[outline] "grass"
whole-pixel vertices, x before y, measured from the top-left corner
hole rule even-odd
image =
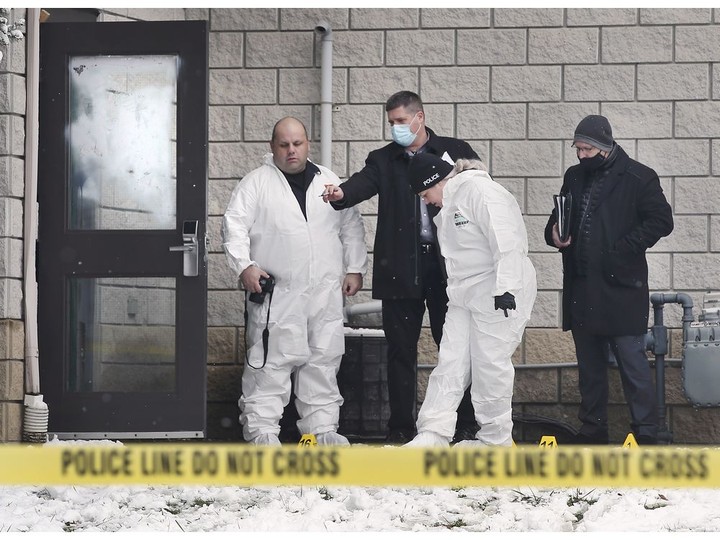
[[[533,506],[538,506],[543,502],[543,498],[539,495],[537,495],[529,488],[530,493],[529,495],[519,490],[511,490],[515,495],[514,501],[519,501],[526,502]]]
[[[463,527],[467,526],[467,524],[462,518],[458,518],[453,521],[445,520],[445,522],[437,522],[433,524],[433,527],[444,527],[448,529]]]
[[[327,488],[323,486],[322,486],[318,488],[318,492],[323,500],[331,500],[333,499],[332,495],[328,492]]]

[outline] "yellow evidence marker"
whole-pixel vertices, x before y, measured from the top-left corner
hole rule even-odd
[[[548,448],[554,448],[558,446],[558,444],[555,436],[551,436],[543,435],[539,443],[539,447]]]
[[[315,434],[303,434],[298,444],[298,447],[308,447],[317,446],[317,440]]]
[[[635,448],[639,447],[639,445],[636,440],[633,433],[632,432],[627,434],[627,436],[622,446],[624,448]]]

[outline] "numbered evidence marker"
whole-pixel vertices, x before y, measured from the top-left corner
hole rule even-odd
[[[632,432],[627,435],[627,436],[622,446],[624,448],[635,448],[639,447],[639,446],[635,438],[633,433]]]
[[[543,435],[539,443],[539,447],[546,448],[555,448],[558,446],[557,441],[555,436],[551,436]]]
[[[317,440],[315,434],[303,434],[298,444],[298,447],[304,447],[317,446]]]

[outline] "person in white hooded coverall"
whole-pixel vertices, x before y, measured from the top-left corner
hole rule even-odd
[[[320,198],[326,184],[336,183],[338,179],[332,171],[307,160],[309,144],[305,127],[299,120],[287,116],[275,125],[271,142],[272,154],[265,155],[263,165],[247,174],[234,188],[223,221],[223,247],[230,265],[248,292],[261,292],[260,278],[272,275],[275,280],[274,291],[260,304],[246,301],[247,319],[246,327],[247,361],[242,378],[242,394],[239,401],[244,438],[256,444],[279,445],[280,418],[291,394],[291,376],[294,376],[296,405],[300,419],[296,422],[300,433],[315,433],[319,444],[348,444],[347,439],[337,433],[340,407],[343,401],[338,389],[336,377],[344,350],[343,295],[354,295],[361,287],[367,261],[363,221],[357,209],[335,211]],[[267,322],[269,332],[266,360],[262,337]]]
[[[433,154],[419,154],[411,161],[408,178],[412,189],[430,203],[442,208],[435,218],[441,252],[446,261],[449,302],[437,364],[430,376],[424,401],[418,415],[416,436],[407,446],[448,446],[454,433],[456,410],[465,390],[469,384],[476,419],[480,427],[475,440],[457,443],[512,446],[512,400],[514,373],[511,357],[521,340],[532,310],[537,291],[535,270],[528,256],[528,241],[522,214],[514,197],[488,174],[483,163],[477,160],[459,160],[454,166]]]

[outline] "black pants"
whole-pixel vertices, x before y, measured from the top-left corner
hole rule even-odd
[[[440,344],[448,300],[438,254],[433,252],[420,254],[422,271],[423,299],[383,299],[382,304],[383,328],[388,346],[388,388],[390,411],[389,430],[400,429],[413,433],[415,430],[417,391],[417,347],[426,306],[428,310],[432,335],[437,347]],[[457,428],[476,426],[469,390],[467,388],[458,410]]]
[[[582,423],[580,433],[593,438],[608,438],[608,347],[612,349],[618,364],[624,393],[631,415],[631,428],[636,437],[657,438],[658,418],[655,387],[645,350],[645,336],[600,336],[591,334],[581,329],[573,328],[572,333],[575,344],[579,370],[579,386],[581,401],[578,417]]]

